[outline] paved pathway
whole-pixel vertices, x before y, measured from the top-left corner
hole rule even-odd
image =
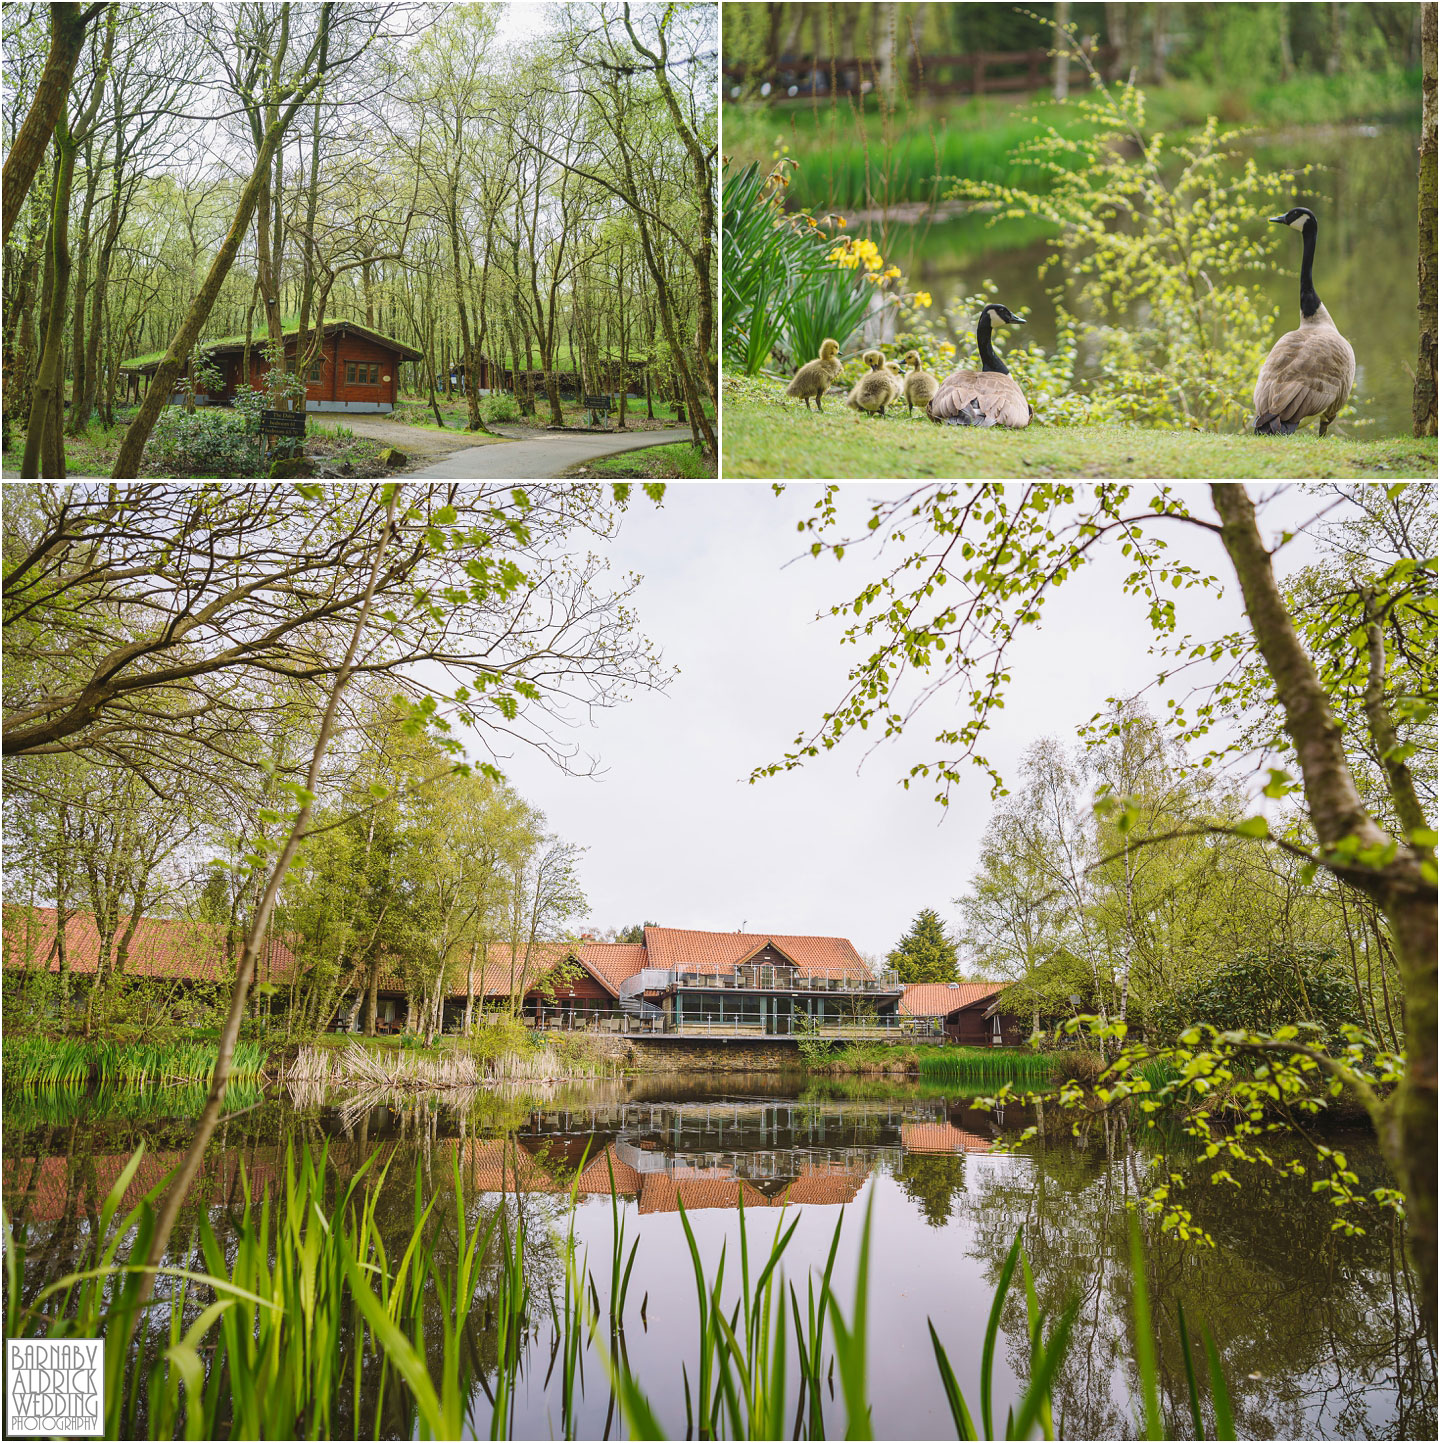
[[[525,433],[526,439],[465,449],[412,474],[416,476],[453,479],[534,479],[555,477],[579,463],[620,452],[691,440],[691,430],[686,427],[626,433],[589,434],[558,432]]]

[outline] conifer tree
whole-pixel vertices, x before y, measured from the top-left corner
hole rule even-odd
[[[957,950],[954,941],[947,935],[938,915],[933,909],[925,908],[917,914],[909,930],[897,946],[887,957],[888,964],[896,969],[902,982],[907,984],[927,982],[950,982],[957,978]]]

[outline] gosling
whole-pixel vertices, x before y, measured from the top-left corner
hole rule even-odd
[[[882,353],[875,349],[864,352],[863,359],[872,369],[855,384],[847,400],[847,405],[855,409],[871,413],[883,419],[886,406],[892,403],[901,393],[901,383],[898,374],[888,368]]]
[[[822,341],[819,358],[802,366],[787,387],[786,396],[803,398],[809,411],[812,396],[815,401],[816,409],[823,412],[821,401],[824,392],[839,379],[843,369],[843,364],[838,357],[839,343],[833,339],[827,338]]]
[[[904,379],[903,395],[907,405],[907,412],[912,416],[916,405],[923,410],[939,389],[939,381],[934,375],[921,369],[918,351],[912,350],[905,355],[904,360],[912,369]]]

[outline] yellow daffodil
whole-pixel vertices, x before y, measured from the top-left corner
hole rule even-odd
[[[946,342],[940,344],[939,349],[942,354],[949,355],[955,354],[957,348],[953,343]]]
[[[902,274],[899,267],[892,265],[884,271],[885,278],[890,279],[897,278]]]
[[[932,304],[932,297],[930,293],[926,291],[920,291],[915,294],[914,302],[918,307],[925,308],[929,308]]]
[[[847,223],[843,216],[836,217],[837,226],[840,228],[845,228]]]

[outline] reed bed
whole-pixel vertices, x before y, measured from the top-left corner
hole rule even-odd
[[[430,1051],[368,1048],[357,1041],[340,1050],[303,1046],[281,1076],[297,1106],[310,1106],[323,1102],[332,1090],[344,1090],[347,1107],[355,1109],[437,1092],[453,1103],[471,1100],[484,1089],[511,1086],[546,1086],[565,1081],[594,1079],[606,1071],[599,1063],[562,1056],[554,1049],[544,1046],[489,1055],[456,1046]]]
[[[217,1045],[209,1042],[147,1043],[119,1043],[107,1040],[55,1039],[30,1035],[6,1040],[3,1052],[3,1067],[6,1084],[29,1088],[81,1087],[94,1082],[102,1086],[123,1084],[138,1086],[183,1083],[208,1084],[217,1054]],[[231,1072],[232,1080],[253,1081],[264,1073],[268,1052],[263,1043],[241,1042],[236,1045]]]
[[[123,1240],[142,1256],[154,1228],[153,1193],[123,1218],[117,1212],[143,1156],[135,1153],[100,1209],[92,1265],[21,1301],[26,1231],[17,1228],[6,1249],[7,1336],[106,1337],[106,1436],[288,1438],[513,1436],[516,1388],[527,1367],[558,1393],[560,1435],[574,1439],[582,1430],[586,1371],[609,1389],[608,1437],[617,1407],[632,1438],[666,1437],[642,1382],[632,1371],[625,1342],[629,1282],[637,1251],[613,1190],[609,1267],[576,1254],[572,1189],[561,1294],[539,1298],[529,1284],[528,1254],[552,1245],[546,1233],[532,1237],[518,1196],[485,1211],[468,1204],[457,1159],[448,1188],[431,1186],[417,1164],[411,1225],[382,1227],[379,1201],[393,1154],[378,1152],[343,1185],[327,1175],[326,1155],[287,1152],[283,1178],[257,1203],[246,1186],[235,1240],[222,1246],[204,1212],[197,1223],[205,1271],[164,1267],[147,1320],[131,1328],[140,1272],[118,1261]],[[681,1361],[688,1438],[873,1438],[868,1325],[871,1219],[868,1205],[860,1229],[854,1293],[846,1305],[830,1285],[846,1219],[842,1209],[823,1272],[808,1271],[803,1291],[784,1276],[784,1257],[799,1221],[782,1214],[767,1254],[751,1256],[741,1204],[738,1278],[726,1292],[727,1249],[708,1271],[681,1205],[699,1312],[698,1344]],[[1049,1319],[1038,1308],[1033,1276],[1018,1233],[1001,1271],[980,1356],[975,1413],[933,1323],[930,1332],[938,1374],[959,1439],[1055,1437],[1050,1395],[1067,1353],[1077,1301]],[[1001,1422],[995,1407],[994,1364],[1002,1311],[1017,1270],[1024,1283],[1030,1349],[1022,1397]],[[1138,1231],[1132,1226],[1133,1295],[1143,1437],[1179,1437],[1182,1420],[1164,1419],[1157,1404],[1157,1364]],[[1214,1438],[1236,1436],[1213,1340],[1203,1330]],[[1205,1437],[1205,1417],[1184,1313],[1179,1320],[1194,1437]],[[548,1312],[549,1347],[539,1339]]]
[[[1028,1086],[1044,1086],[1052,1079],[1052,1060],[1044,1054],[1010,1051],[946,1047],[927,1050],[919,1059],[919,1075],[925,1081],[987,1084],[998,1081],[1010,1081]]]

